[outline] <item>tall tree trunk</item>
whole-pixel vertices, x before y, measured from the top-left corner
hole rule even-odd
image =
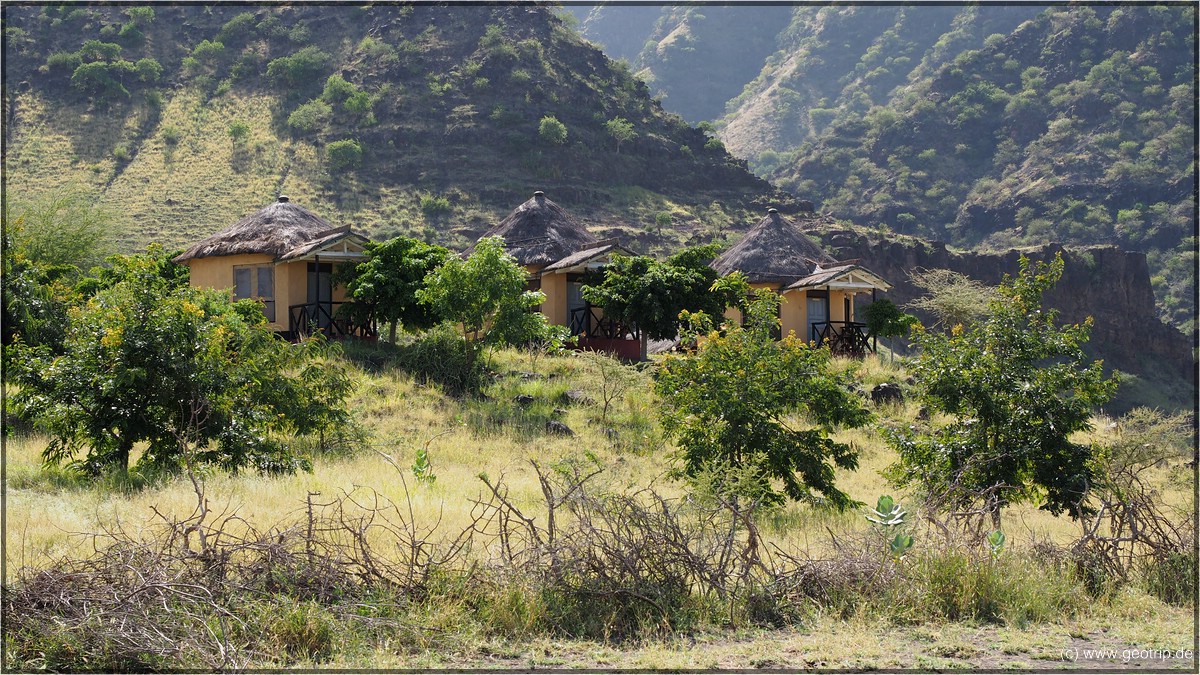
[[[397,330],[398,320],[391,320],[389,327],[389,333],[388,340],[393,346],[396,342],[396,336]]]

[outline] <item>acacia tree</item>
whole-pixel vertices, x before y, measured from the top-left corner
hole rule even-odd
[[[424,287],[424,280],[428,274],[446,261],[449,252],[444,248],[407,237],[397,237],[382,243],[369,242],[366,248],[367,259],[354,266],[341,266],[336,282],[345,285],[348,294],[353,300],[350,311],[364,324],[374,319],[389,323],[389,342],[395,344],[398,324],[411,329],[422,329],[431,327],[437,319],[428,306],[419,302],[417,292]]]
[[[115,276],[103,282],[89,300],[71,309],[60,355],[43,345],[14,344],[12,363],[20,388],[13,398],[14,406],[51,437],[43,458],[50,464],[69,462],[85,450],[86,456],[73,464],[93,476],[109,471],[127,472],[135,444],[146,443],[137,467],[176,470],[190,462],[214,464],[229,470],[252,467],[264,472],[290,472],[310,465],[296,453],[287,440],[349,423],[344,404],[351,383],[342,369],[324,357],[325,348],[316,340],[292,346],[273,335],[254,301],[232,302],[224,292],[178,285],[162,269],[162,255],[125,256]]]
[[[769,291],[760,292],[747,309],[745,325],[725,324],[723,332],[710,331],[692,353],[664,358],[656,372],[655,389],[666,405],[661,418],[665,432],[678,440],[686,475],[696,477],[705,474],[734,477],[718,487],[773,502],[789,499],[830,505],[841,510],[855,503],[834,484],[835,467],[852,470],[857,467],[857,451],[851,446],[831,439],[829,433],[836,427],[858,428],[868,422],[869,412],[832,372],[828,348],[815,348],[791,335],[777,341],[770,337],[778,327],[779,298]]]
[[[662,262],[646,256],[617,256],[606,268],[599,284],[583,285],[582,294],[587,301],[603,308],[606,315],[637,326],[641,337],[641,357],[646,359],[648,339],[672,339],[679,333],[679,316],[682,311],[702,312],[710,316],[720,316],[726,308],[745,297],[744,288],[718,284],[719,274],[708,265],[718,251],[716,244],[686,249]]]
[[[913,337],[920,352],[911,367],[924,405],[953,419],[947,424],[929,429],[909,428],[888,432],[888,440],[901,457],[889,472],[899,487],[916,486],[924,492],[930,508],[960,514],[974,512],[990,517],[993,528],[999,530],[1003,506],[1040,498],[1042,507],[1056,515],[1066,510],[1075,518],[1092,481],[1091,446],[1070,441],[1071,434],[1090,428],[1091,411],[1108,400],[1116,390],[1116,378],[1104,379],[1101,361],[1089,362],[1082,349],[1090,334],[1091,323],[1056,327],[1057,311],[1042,309],[1042,296],[1061,276],[1063,265],[1061,254],[1051,263],[1032,263],[1022,256],[1018,276],[1004,279],[985,319],[966,327],[957,324],[947,335],[918,328]]]

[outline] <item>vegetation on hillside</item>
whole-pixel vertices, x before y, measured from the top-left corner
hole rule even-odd
[[[338,222],[348,222],[382,240],[403,233],[459,249],[537,186],[610,227],[623,228],[629,212],[672,204],[694,224],[711,211],[726,220],[763,200],[788,201],[696,130],[652,101],[643,82],[580,39],[546,8],[503,6],[256,6],[155,6],[152,16],[124,6],[16,6],[6,13],[6,70],[18,85],[5,90],[6,126],[12,152],[6,158],[10,191],[33,193],[72,179],[91,184],[129,215],[129,226],[116,240],[128,252],[155,240],[172,245],[217,229],[284,190]],[[677,246],[691,233],[669,230],[651,233],[629,223],[648,248]],[[426,200],[443,200],[445,209],[426,209]]]

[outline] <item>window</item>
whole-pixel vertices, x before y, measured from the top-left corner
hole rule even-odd
[[[234,266],[234,300],[252,298],[262,302],[264,315],[269,322],[275,322],[274,269],[273,265],[255,265],[251,266]]]

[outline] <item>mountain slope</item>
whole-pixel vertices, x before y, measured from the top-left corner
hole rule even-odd
[[[211,6],[26,6],[5,8],[7,176],[10,199],[19,200],[64,184],[85,183],[128,216],[119,242],[127,250],[155,240],[177,245],[213,232],[284,192],[338,223],[350,223],[378,237],[410,233],[460,247],[539,187],[602,230],[620,231],[642,250],[662,250],[722,236],[724,227],[777,202],[788,208],[792,200],[751,174],[708,137],[652,103],[644,84],[566,28],[547,8],[526,6],[260,6],[224,4]],[[634,136],[618,141],[608,122],[628,121]],[[670,215],[672,228],[655,229],[657,213]]]
[[[697,30],[696,12],[714,17],[717,7],[666,8],[651,31],[663,40],[642,53],[635,65],[669,108],[687,117],[698,109],[714,115],[729,106],[716,127],[726,147],[780,187],[836,216],[861,224],[987,250],[1054,242],[1080,245],[1109,244],[1146,253],[1162,317],[1195,334],[1195,71],[1196,7],[1191,5],[1073,5],[1048,7],[1018,3],[1009,5],[796,5],[785,24],[761,6],[722,7],[721,30]],[[765,44],[775,48],[754,67],[716,68],[738,26],[757,26],[757,39],[739,41],[760,54]],[[739,96],[727,102],[724,93],[753,71]]]

